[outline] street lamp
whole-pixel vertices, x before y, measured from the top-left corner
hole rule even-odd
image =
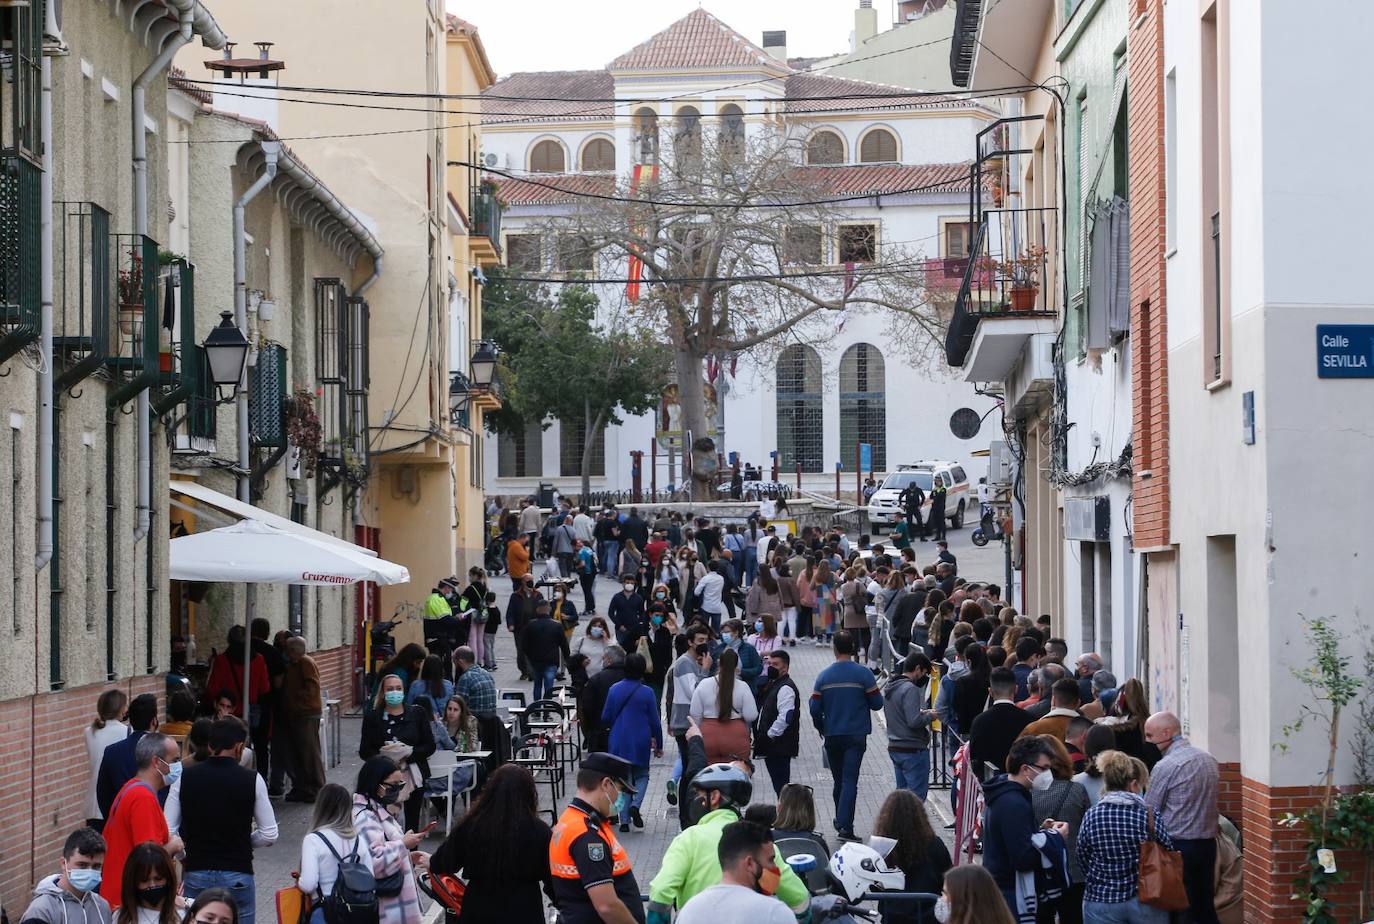
[[[215,386],[220,403],[227,403],[233,400],[237,388],[242,380],[243,372],[249,350],[248,340],[234,323],[231,312],[225,311],[221,313],[222,321],[212,330],[203,343],[212,382]],[[223,396],[225,386],[230,389],[227,397]]]
[[[492,385],[497,358],[496,347],[489,341],[484,340],[478,342],[476,351],[471,358],[470,365],[472,374],[473,386],[480,388],[488,388]]]
[[[470,386],[465,376],[460,372],[452,372],[449,390],[449,401],[450,423],[456,427],[464,427],[468,424],[465,418],[465,414],[470,401]]]

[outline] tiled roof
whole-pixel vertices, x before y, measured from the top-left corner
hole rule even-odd
[[[208,89],[201,85],[189,82],[189,77],[184,71],[174,66],[169,69],[168,78],[169,86],[178,89],[199,102],[209,105],[213,99],[212,94]]]
[[[704,10],[699,8],[615,59],[608,67],[612,70],[643,70],[712,67],[755,67],[763,65],[786,69],[784,64]]]
[[[501,79],[483,92],[482,106],[483,124],[518,123],[529,119],[591,121],[607,120],[613,117],[613,105],[609,102],[582,102],[578,100],[604,100],[615,96],[614,83],[610,74],[603,70],[520,72]],[[556,100],[528,99],[520,97],[552,97]]]
[[[599,195],[615,195],[615,178],[604,175],[563,174],[532,175],[526,178],[488,175],[483,179],[495,183],[498,198],[507,206],[562,203],[583,199],[579,194],[591,193]]]
[[[840,197],[864,194],[889,195],[912,191],[917,193],[964,192],[968,190],[970,163],[965,163],[915,165],[879,164],[797,167],[796,171],[797,185],[806,195],[817,194]],[[568,174],[542,174],[523,177],[488,175],[484,178],[496,185],[499,199],[508,206],[567,203],[584,198],[581,194],[616,195],[615,178],[606,175]]]
[[[808,72],[792,74],[786,78],[785,93],[787,98],[786,111],[844,111],[861,109],[877,115],[884,110],[895,110],[948,108],[971,105],[973,101],[947,96],[885,96],[879,99],[863,99],[867,95],[900,93],[908,88]],[[829,97],[825,99],[798,99],[798,97]],[[854,94],[845,97],[839,94]]]
[[[464,33],[471,34],[477,32],[477,26],[452,14],[446,14],[446,31],[456,33]]]

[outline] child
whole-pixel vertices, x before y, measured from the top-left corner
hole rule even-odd
[[[484,636],[483,649],[484,659],[482,665],[484,669],[492,671],[497,669],[495,652],[497,632],[502,622],[501,613],[496,604],[496,593],[488,591],[485,597],[486,607],[486,620],[482,627]]]

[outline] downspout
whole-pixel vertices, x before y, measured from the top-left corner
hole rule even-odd
[[[191,41],[194,31],[195,5],[190,4],[179,12],[179,28],[149,65],[134,81],[131,93],[134,199],[134,232],[139,235],[148,234],[148,214],[146,114],[146,91],[149,84],[170,66],[177,52]],[[136,414],[138,429],[137,453],[138,467],[137,520],[133,541],[139,542],[149,534],[151,519],[151,408],[149,392],[146,387],[138,392]]]
[[[37,532],[35,569],[41,572],[54,557],[54,402],[53,323],[54,284],[53,273],[53,201],[52,64],[51,55],[43,54],[41,62],[40,130],[42,152],[42,171],[40,177],[40,370],[38,378],[39,413],[38,417]]]
[[[260,144],[265,157],[265,170],[236,202],[233,210],[234,284],[235,322],[242,331],[248,330],[246,275],[246,206],[273,181],[277,173],[281,144],[275,141],[265,141]],[[241,380],[236,396],[238,461],[236,476],[237,500],[252,505],[249,408],[245,366],[244,372],[245,380]],[[248,582],[245,586],[244,652],[244,687],[241,703],[245,722],[248,717],[252,654],[251,625],[256,603],[256,585]]]
[[[382,270],[383,257],[377,254],[374,258],[372,274],[354,291],[354,296],[362,296],[375,282],[379,276]]]

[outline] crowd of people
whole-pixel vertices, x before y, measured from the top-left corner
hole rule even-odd
[[[483,568],[434,589],[444,607],[425,605],[440,646],[406,645],[378,673],[364,712],[356,787],[325,784],[309,709],[319,709],[319,676],[298,638],[266,643],[266,626],[253,626],[246,703],[242,682],[245,637],[233,637],[204,702],[173,695],[161,724],[155,697],[104,693],[86,737],[93,768],[87,826],[67,839],[60,871],[41,882],[25,919],[70,924],[71,916],[146,923],[253,924],[253,851],[279,838],[272,800],[286,795],[315,805],[311,831],[302,844],[299,889],[313,900],[312,924],[419,924],[416,872],[463,877],[462,921],[542,921],[548,900],[567,922],[702,922],[712,919],[804,920],[831,853],[859,843],[856,819],[863,759],[875,734],[890,759],[893,781],[870,830],[877,868],[926,898],[884,904],[884,921],[1164,922],[1170,914],[1137,888],[1142,843],[1181,855],[1188,921],[1218,921],[1214,893],[1220,848],[1217,762],[1187,741],[1175,715],[1150,712],[1139,680],[1118,683],[1095,652],[1070,655],[1045,618],[1030,619],[1006,604],[997,585],[966,580],[943,541],[919,564],[909,542],[888,547],[813,528],[790,538],[757,518],[742,527],[604,509],[597,517],[563,503],[551,530],[532,504],[507,525],[512,592],[503,618]],[[493,629],[505,624],[535,701],[562,687],[573,695],[583,754],[572,800],[549,826],[529,769],[502,759]],[[648,907],[620,836],[647,826],[642,809],[653,763],[672,739],[674,755],[665,790],[679,830],[647,884]],[[971,836],[981,861],[958,866],[927,815],[933,769],[952,776],[951,808],[980,820]],[[421,811],[473,787],[477,795],[436,851],[425,853]],[[833,835],[824,834],[812,785],[793,781],[793,762],[817,749],[830,773]],[[482,746],[498,753],[489,773],[433,779],[428,762],[442,749],[471,753]],[[805,695],[792,675],[793,647],[809,640],[834,654]],[[599,612],[591,580],[579,608],[568,593],[583,568],[621,580]],[[549,597],[539,592],[527,561],[545,552],[555,557]],[[814,857],[819,869],[791,867],[800,854]],[[770,799],[755,772],[766,769]]]

